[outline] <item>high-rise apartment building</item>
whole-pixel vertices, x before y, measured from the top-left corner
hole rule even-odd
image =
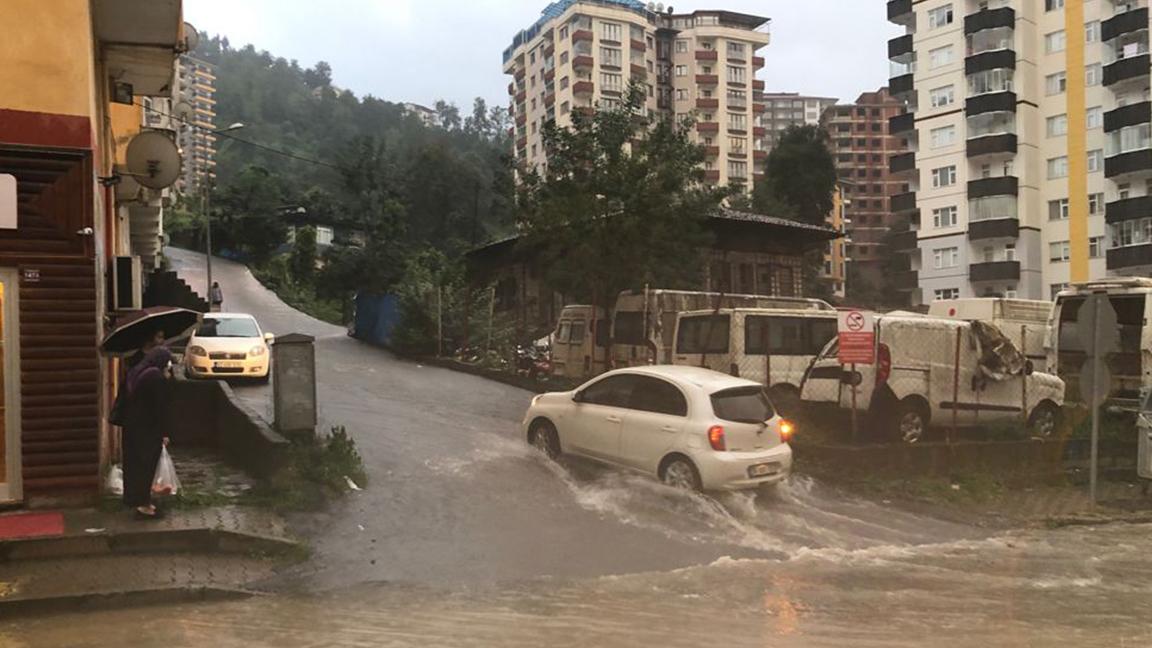
[[[844,226],[850,242],[833,242],[845,246],[844,256],[854,268],[851,277],[880,290],[890,281],[885,272],[889,259],[888,240],[892,229],[898,227],[888,202],[895,196],[907,192],[906,181],[894,177],[889,173],[888,161],[891,156],[907,150],[906,140],[889,134],[889,119],[904,112],[903,103],[891,97],[886,87],[861,94],[855,103],[831,106],[825,110],[820,122],[827,132],[844,194]]]
[[[571,125],[572,113],[620,104],[631,81],[641,84],[646,96],[645,110],[683,117],[695,116],[694,137],[707,148],[706,175],[708,182],[724,185],[738,182],[749,186],[762,171],[766,154],[763,128],[755,126],[762,107],[763,82],[754,78],[765,62],[756,52],[769,43],[768,18],[727,11],[698,11],[679,15],[635,0],[561,0],[548,5],[538,23],[516,35],[512,45],[503,53],[504,71],[514,78],[508,87],[515,124],[516,160],[528,169],[545,162],[543,131],[545,124]]]
[[[760,123],[766,130],[765,140],[768,150],[774,147],[781,133],[790,126],[817,125],[821,123],[821,118],[826,110],[837,103],[837,98],[806,96],[795,93],[764,93],[764,111],[761,116]]]
[[[893,199],[893,209],[905,214],[915,230],[916,246],[901,282],[923,301],[968,296],[999,295],[1046,299],[1069,282],[1114,275],[1148,274],[1152,267],[1152,154],[1148,9],[1146,0],[889,0],[888,18],[908,31],[888,44],[893,67],[892,94],[908,101],[909,114],[893,117],[891,130],[912,140],[914,151],[892,157],[889,169],[909,181],[910,193]]]
[[[185,54],[179,57],[175,105],[183,120],[177,131],[178,144],[183,154],[183,172],[176,189],[183,193],[195,191],[206,175],[211,178],[215,177],[217,135],[212,132],[216,127],[215,73],[213,65]]]

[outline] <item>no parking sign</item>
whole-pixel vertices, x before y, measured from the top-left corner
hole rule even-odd
[[[854,310],[846,310],[838,312],[838,358],[841,364],[862,364],[869,365],[875,363],[875,347],[874,316],[873,312]]]

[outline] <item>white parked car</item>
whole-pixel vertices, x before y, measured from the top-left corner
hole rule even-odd
[[[779,482],[789,475],[792,463],[791,438],[794,426],[776,413],[762,385],[701,367],[660,365],[622,369],[606,373],[571,391],[536,395],[523,420],[523,432],[529,442],[554,459],[562,453],[577,455],[652,475],[671,486],[699,490],[746,489]]]
[[[205,314],[202,321],[188,341],[184,357],[186,375],[190,378],[252,378],[267,382],[269,375],[271,356],[268,344],[274,337],[271,333],[263,333],[254,317],[248,314],[215,312]]]

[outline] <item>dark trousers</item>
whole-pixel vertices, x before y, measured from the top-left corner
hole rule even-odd
[[[124,488],[123,501],[127,506],[134,507],[148,506],[151,502],[152,488],[156,469],[162,450],[162,440],[151,430],[141,430],[130,426],[123,429],[123,482]]]

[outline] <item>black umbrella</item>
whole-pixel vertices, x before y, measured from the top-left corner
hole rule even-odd
[[[184,337],[200,322],[201,313],[179,307],[157,306],[133,312],[117,320],[115,327],[105,338],[100,346],[100,351],[106,355],[115,356],[127,356],[136,352],[159,331],[163,331],[167,342]]]

